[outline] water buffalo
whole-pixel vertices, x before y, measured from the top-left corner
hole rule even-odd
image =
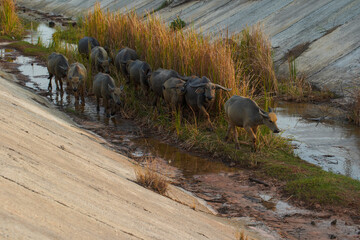
[[[190,78],[182,76],[177,72],[175,70],[171,70],[159,68],[154,72],[152,72],[149,82],[150,89],[155,93],[155,97],[153,103],[155,106],[159,98],[163,98],[163,84],[169,79],[173,77],[178,78],[182,80],[186,81]]]
[[[69,83],[68,81],[68,86],[71,87],[74,93],[76,101],[79,101],[79,95],[81,95],[81,100],[83,105],[85,102],[84,98],[85,92],[85,84],[87,76],[87,72],[85,67],[82,63],[77,62],[70,65],[67,76]]]
[[[163,96],[166,103],[171,107],[174,112],[175,110],[181,108],[184,104],[184,89],[183,89],[186,82],[180,78],[172,77],[166,81],[163,85]]]
[[[84,55],[88,57],[91,52],[92,49],[97,46],[100,46],[99,42],[94,38],[92,37],[85,37],[81,39],[80,38],[78,45],[78,49],[79,53]]]
[[[231,89],[226,88],[218,84],[212,83],[207,77],[203,76],[202,78],[198,78],[200,77],[190,79],[186,84],[184,89],[185,93],[185,100],[187,105],[194,111],[200,111],[207,119],[209,125],[209,129],[212,130],[213,128],[212,124],[210,120],[210,117],[207,111],[212,105],[215,99],[215,91],[219,89],[226,91],[230,91]]]
[[[259,125],[265,125],[269,127],[274,133],[279,133],[280,131],[276,124],[277,118],[276,114],[270,109],[269,113],[264,111],[252,100],[248,98],[235,95],[228,99],[224,105],[225,109],[226,116],[228,123],[228,128],[227,133],[225,139],[227,141],[229,137],[231,130],[233,130],[237,149],[239,148],[238,135],[236,128],[236,126],[244,128],[250,136],[252,140],[253,144],[253,149],[256,150],[256,136],[257,130]]]
[[[116,87],[113,79],[109,74],[99,73],[94,77],[93,86],[93,91],[96,97],[97,101],[97,111],[101,110],[100,109],[100,98],[104,99],[103,100],[104,110],[108,118],[110,116],[109,112],[111,107],[111,115],[115,115],[115,104],[117,105],[121,105],[121,99],[120,101],[121,93],[124,87]],[[110,105],[109,103],[110,100]]]
[[[120,72],[125,79],[128,84],[130,80],[129,75],[129,74],[126,67],[128,60],[135,60],[139,59],[139,58],[135,50],[126,47],[119,50],[115,58],[115,66],[118,72]]]
[[[129,75],[130,82],[134,83],[136,85],[140,85],[145,95],[148,92],[149,86],[149,79],[151,75],[151,68],[149,64],[143,61],[139,60],[128,60],[126,67],[127,71]]]
[[[91,50],[91,56],[90,54],[92,64],[97,72],[100,72],[109,73],[109,58],[107,53],[103,47],[97,46]]]
[[[64,55],[54,52],[48,57],[47,62],[47,67],[49,74],[49,78],[48,76],[49,81],[48,90],[51,91],[52,89],[52,83],[51,81],[53,76],[55,76],[56,89],[59,90],[59,82],[61,91],[63,91],[63,84],[62,79],[66,78],[69,66],[67,58]]]

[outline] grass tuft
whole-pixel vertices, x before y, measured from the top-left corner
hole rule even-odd
[[[156,172],[156,167],[153,162],[149,164],[146,164],[145,168],[139,167],[141,166],[136,166],[135,171],[136,177],[136,181],[142,186],[143,186],[160,194],[163,195],[166,193],[168,186],[168,182],[165,177],[162,176],[157,173]]]
[[[357,125],[360,126],[360,89],[356,90],[352,100],[353,100],[349,107],[349,111],[348,118],[350,122],[352,122]]]

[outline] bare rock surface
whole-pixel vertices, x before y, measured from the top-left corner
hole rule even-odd
[[[103,139],[77,127],[67,116],[55,109],[47,100],[28,91],[14,83],[8,74],[1,74],[0,83],[0,239],[234,239],[235,234],[243,228],[243,223],[233,221],[214,216],[195,198],[172,186],[171,186],[167,197],[162,196],[140,186],[134,182],[133,163],[127,158],[113,151]],[[265,238],[254,231],[245,233],[257,240]],[[191,208],[179,202],[194,206]],[[3,79],[10,78],[10,82]]]

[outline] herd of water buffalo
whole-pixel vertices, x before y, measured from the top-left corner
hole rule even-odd
[[[121,98],[123,87],[117,87],[114,80],[109,74],[109,70],[110,62],[114,62],[117,71],[126,79],[126,83],[141,89],[142,93],[145,96],[152,92],[154,96],[152,104],[156,106],[159,99],[164,99],[171,109],[175,110],[182,107],[187,106],[194,112],[198,112],[202,114],[206,117],[210,129],[214,129],[207,111],[215,101],[216,90],[230,91],[231,90],[220,85],[212,83],[207,77],[190,76],[183,76],[174,70],[164,69],[160,68],[153,71],[148,63],[140,60],[135,50],[126,47],[119,50],[114,56],[114,61],[111,61],[106,50],[102,47],[96,39],[92,37],[84,37],[79,42],[77,50],[88,58],[90,57],[93,72],[97,73],[94,77],[92,90],[97,100],[97,110],[100,111],[100,99],[102,99],[105,113],[108,116],[115,114],[116,105],[121,105]],[[266,112],[259,107],[254,101],[248,98],[234,95],[224,105],[226,118],[228,122],[228,128],[225,140],[229,139],[231,131],[233,130],[236,148],[239,148],[238,135],[236,126],[244,128],[252,139],[254,149],[256,149],[256,133],[259,125],[263,124],[267,126],[275,133],[279,132],[276,122],[277,118],[274,112]],[[49,84],[48,88],[51,92],[52,88],[51,80],[54,76],[57,90],[63,91],[63,79],[67,79],[67,88],[73,91],[77,102],[81,96],[81,100],[84,105],[85,86],[87,75],[87,71],[84,65],[78,62],[73,63],[69,66],[67,58],[61,54],[53,52],[48,58],[47,65],[49,76]]]

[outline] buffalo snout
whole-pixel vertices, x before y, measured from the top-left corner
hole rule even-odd
[[[275,133],[280,133],[280,130],[278,129],[276,129],[272,132]]]
[[[78,89],[77,88],[73,88],[73,92],[77,92]]]

